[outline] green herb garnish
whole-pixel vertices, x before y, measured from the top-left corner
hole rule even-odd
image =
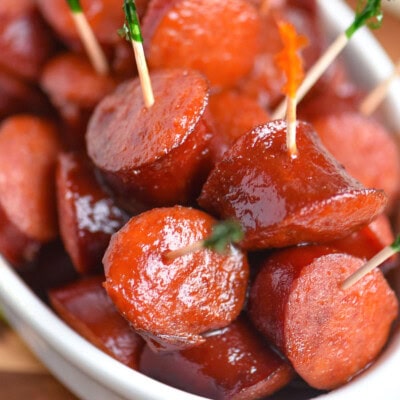
[[[72,12],[76,13],[80,13],[83,12],[81,5],[79,0],[66,0]]]
[[[348,39],[361,27],[365,25],[372,29],[376,29],[380,27],[382,23],[383,17],[381,6],[381,0],[359,0],[357,5],[356,14],[355,18],[352,24],[347,28],[345,32]]]
[[[122,28],[118,30],[118,34],[122,37],[129,41],[133,41],[143,43],[143,38],[141,32],[136,6],[134,0],[124,0],[123,10],[124,10],[126,20]]]

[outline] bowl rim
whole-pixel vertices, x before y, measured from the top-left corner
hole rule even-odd
[[[184,400],[200,400],[205,398],[182,391],[155,380],[122,364],[98,349],[75,332],[36,296],[4,259],[0,257],[0,302],[4,308],[6,317],[40,359],[51,368],[33,343],[29,341],[29,332],[23,332],[26,326],[42,338],[45,343],[69,362],[77,369],[106,386],[123,399],[132,399],[138,397],[142,399],[161,400],[169,399]],[[327,394],[318,396],[314,399],[332,400],[362,398],[367,399],[382,395],[382,386],[398,395],[400,391],[400,381],[392,378],[392,374],[400,364],[400,332],[398,331],[377,361],[365,372],[348,384]],[[357,60],[361,59],[366,68],[361,72],[356,70],[357,82],[368,89],[389,75],[393,68],[393,64],[369,31],[364,29],[356,33],[344,55],[348,58],[355,53]],[[328,34],[343,31],[353,19],[353,13],[342,0],[317,0],[323,20],[327,21],[326,27]],[[395,113],[400,114],[400,97],[395,94],[400,92],[400,79],[393,84],[383,107],[383,114],[392,129],[400,130],[400,118],[394,118]],[[64,381],[72,392],[76,390]],[[350,70],[355,70],[357,65],[350,66]],[[365,63],[371,56],[374,61]],[[374,64],[379,60],[379,68]],[[85,351],[76,351],[81,348]]]

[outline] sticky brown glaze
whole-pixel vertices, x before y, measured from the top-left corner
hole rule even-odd
[[[346,236],[372,221],[385,208],[386,196],[382,191],[367,189],[347,174],[332,156],[324,148],[309,123],[297,122],[297,138],[298,156],[291,157],[286,146],[286,122],[278,120],[256,128],[243,136],[226,152],[223,160],[214,167],[204,186],[199,201],[200,206],[224,219],[233,218],[240,222],[245,231],[245,237],[241,244],[245,249],[259,249],[273,247],[283,247],[304,242],[317,242],[328,241]]]
[[[118,36],[117,32],[122,26],[124,22],[124,15],[122,5],[115,4],[115,0],[81,0],[80,3],[84,13],[97,39],[101,44],[108,45],[113,45],[122,39]],[[68,45],[76,49],[81,47],[81,41],[70,13],[68,5],[65,0],[37,0],[37,3],[44,17],[49,24]]]
[[[210,330],[227,326],[240,312],[244,302],[248,276],[247,257],[231,245],[226,254],[221,254],[211,250],[205,249],[170,260],[165,256],[169,251],[179,249],[210,236],[215,220],[203,212],[194,209],[177,206],[172,208],[153,209],[134,217],[119,231],[113,236],[103,259],[106,277],[105,287],[109,295],[120,312],[147,341],[156,350],[180,349],[200,344],[205,341],[201,335]]]
[[[290,361],[298,374],[310,385],[319,389],[333,389],[347,382],[375,359],[385,344],[388,337],[391,324],[397,316],[398,306],[396,297],[380,271],[376,269],[346,291],[340,290],[340,284],[365,262],[360,259],[325,247],[311,246],[305,246],[279,251],[266,259],[264,264],[251,288],[249,303],[249,314],[256,327],[283,352]]]
[[[87,138],[88,155],[102,172],[108,183],[125,206],[130,209],[147,208],[154,206],[168,206],[178,204],[186,204],[192,201],[198,193],[211,167],[211,158],[209,150],[212,133],[206,112],[208,101],[208,85],[206,80],[199,72],[188,70],[166,70],[153,73],[151,77],[156,102],[149,110],[144,106],[140,84],[138,79],[133,80],[119,86],[116,91],[102,101],[96,109],[88,127]]]
[[[64,53],[53,58],[45,65],[40,82],[42,89],[46,92],[54,106],[59,112],[65,125],[67,140],[69,147],[80,149],[85,144],[84,136],[89,118],[95,107],[104,97],[115,89],[116,85],[116,81],[110,76],[104,76],[97,74],[93,67],[87,59],[79,55],[71,53]]]
[[[144,343],[143,339],[132,330],[129,325],[118,312],[107,295],[105,290],[102,285],[104,278],[103,276],[93,276],[95,277],[86,278],[59,288],[53,289],[49,292],[49,298],[52,306],[55,310],[65,322],[94,345],[116,359],[134,369],[138,369],[139,359]]]
[[[49,57],[53,50],[55,45],[52,34],[45,24],[36,8],[35,1],[15,1],[5,0],[0,3],[0,66],[17,76],[27,80],[34,81],[39,77],[41,69],[45,62]]]
[[[224,152],[233,145],[236,140],[245,133],[256,126],[265,123],[270,119],[268,113],[258,104],[256,100],[245,95],[232,90],[215,94],[210,96],[209,107],[213,118],[215,129],[214,141],[216,144],[216,160],[220,160]]]
[[[43,119],[27,115],[22,115],[8,118],[0,127],[0,204],[8,218],[14,225],[18,229],[29,238],[44,242],[54,239],[58,232],[56,212],[55,185],[54,178],[56,161],[60,148],[57,132],[52,125]]]
[[[140,371],[151,377],[173,386],[204,397],[215,399],[246,400],[257,399],[271,394],[283,387],[293,378],[294,373],[289,364],[281,359],[260,336],[249,323],[245,317],[241,317],[227,327],[210,335],[202,344],[193,348],[180,351],[160,354],[154,353],[149,347],[145,347],[140,360]]]
[[[112,199],[103,189],[96,179],[92,165],[82,156],[76,153],[62,153],[59,157],[56,178],[59,223],[62,240],[77,270],[83,274],[91,272],[101,268],[101,260],[109,243],[111,235],[117,231],[127,220],[125,213],[117,207]]]
[[[346,169],[348,173],[357,179],[367,187],[383,189],[388,197],[388,210],[391,210],[400,194],[400,159],[398,145],[393,137],[380,123],[373,119],[365,117],[355,112],[341,112],[343,113],[328,114],[315,119],[313,124],[324,145]]]
[[[203,72],[210,81],[212,87],[224,88],[233,86],[238,80],[250,72],[255,56],[258,50],[258,37],[260,29],[260,19],[256,9],[245,0],[231,0],[227,2],[216,0],[175,0],[171,1],[161,0],[153,0],[150,4],[142,25],[147,58],[151,68],[174,68],[179,67],[192,68]]]

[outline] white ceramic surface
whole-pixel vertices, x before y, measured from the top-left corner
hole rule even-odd
[[[98,350],[79,336],[67,326],[45,305],[37,298],[0,257],[0,302],[8,319],[30,347],[56,377],[81,399],[90,400],[193,400],[202,398],[175,389],[160,383],[130,369]],[[324,400],[376,399],[395,400],[400,399],[400,379],[396,376],[400,368],[400,332],[393,338],[384,353],[374,365],[351,383],[317,399]],[[392,65],[383,51],[367,31],[363,30],[355,35],[350,46],[345,52],[346,60],[355,78],[366,88],[372,87],[391,72]],[[352,19],[352,12],[339,0],[319,0],[321,10],[327,31],[331,35],[342,30],[348,26]],[[400,132],[400,82],[395,83],[388,98],[383,107],[385,116],[390,126]]]

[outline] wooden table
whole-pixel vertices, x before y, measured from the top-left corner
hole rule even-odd
[[[74,396],[52,377],[45,367],[40,364],[13,331],[4,324],[0,322],[0,398],[6,400],[77,400]],[[388,13],[385,17],[384,24],[380,30],[374,33],[393,60],[400,60],[400,46],[397,41],[400,36],[400,21],[392,17]],[[356,0],[349,0],[349,3],[354,6]]]

